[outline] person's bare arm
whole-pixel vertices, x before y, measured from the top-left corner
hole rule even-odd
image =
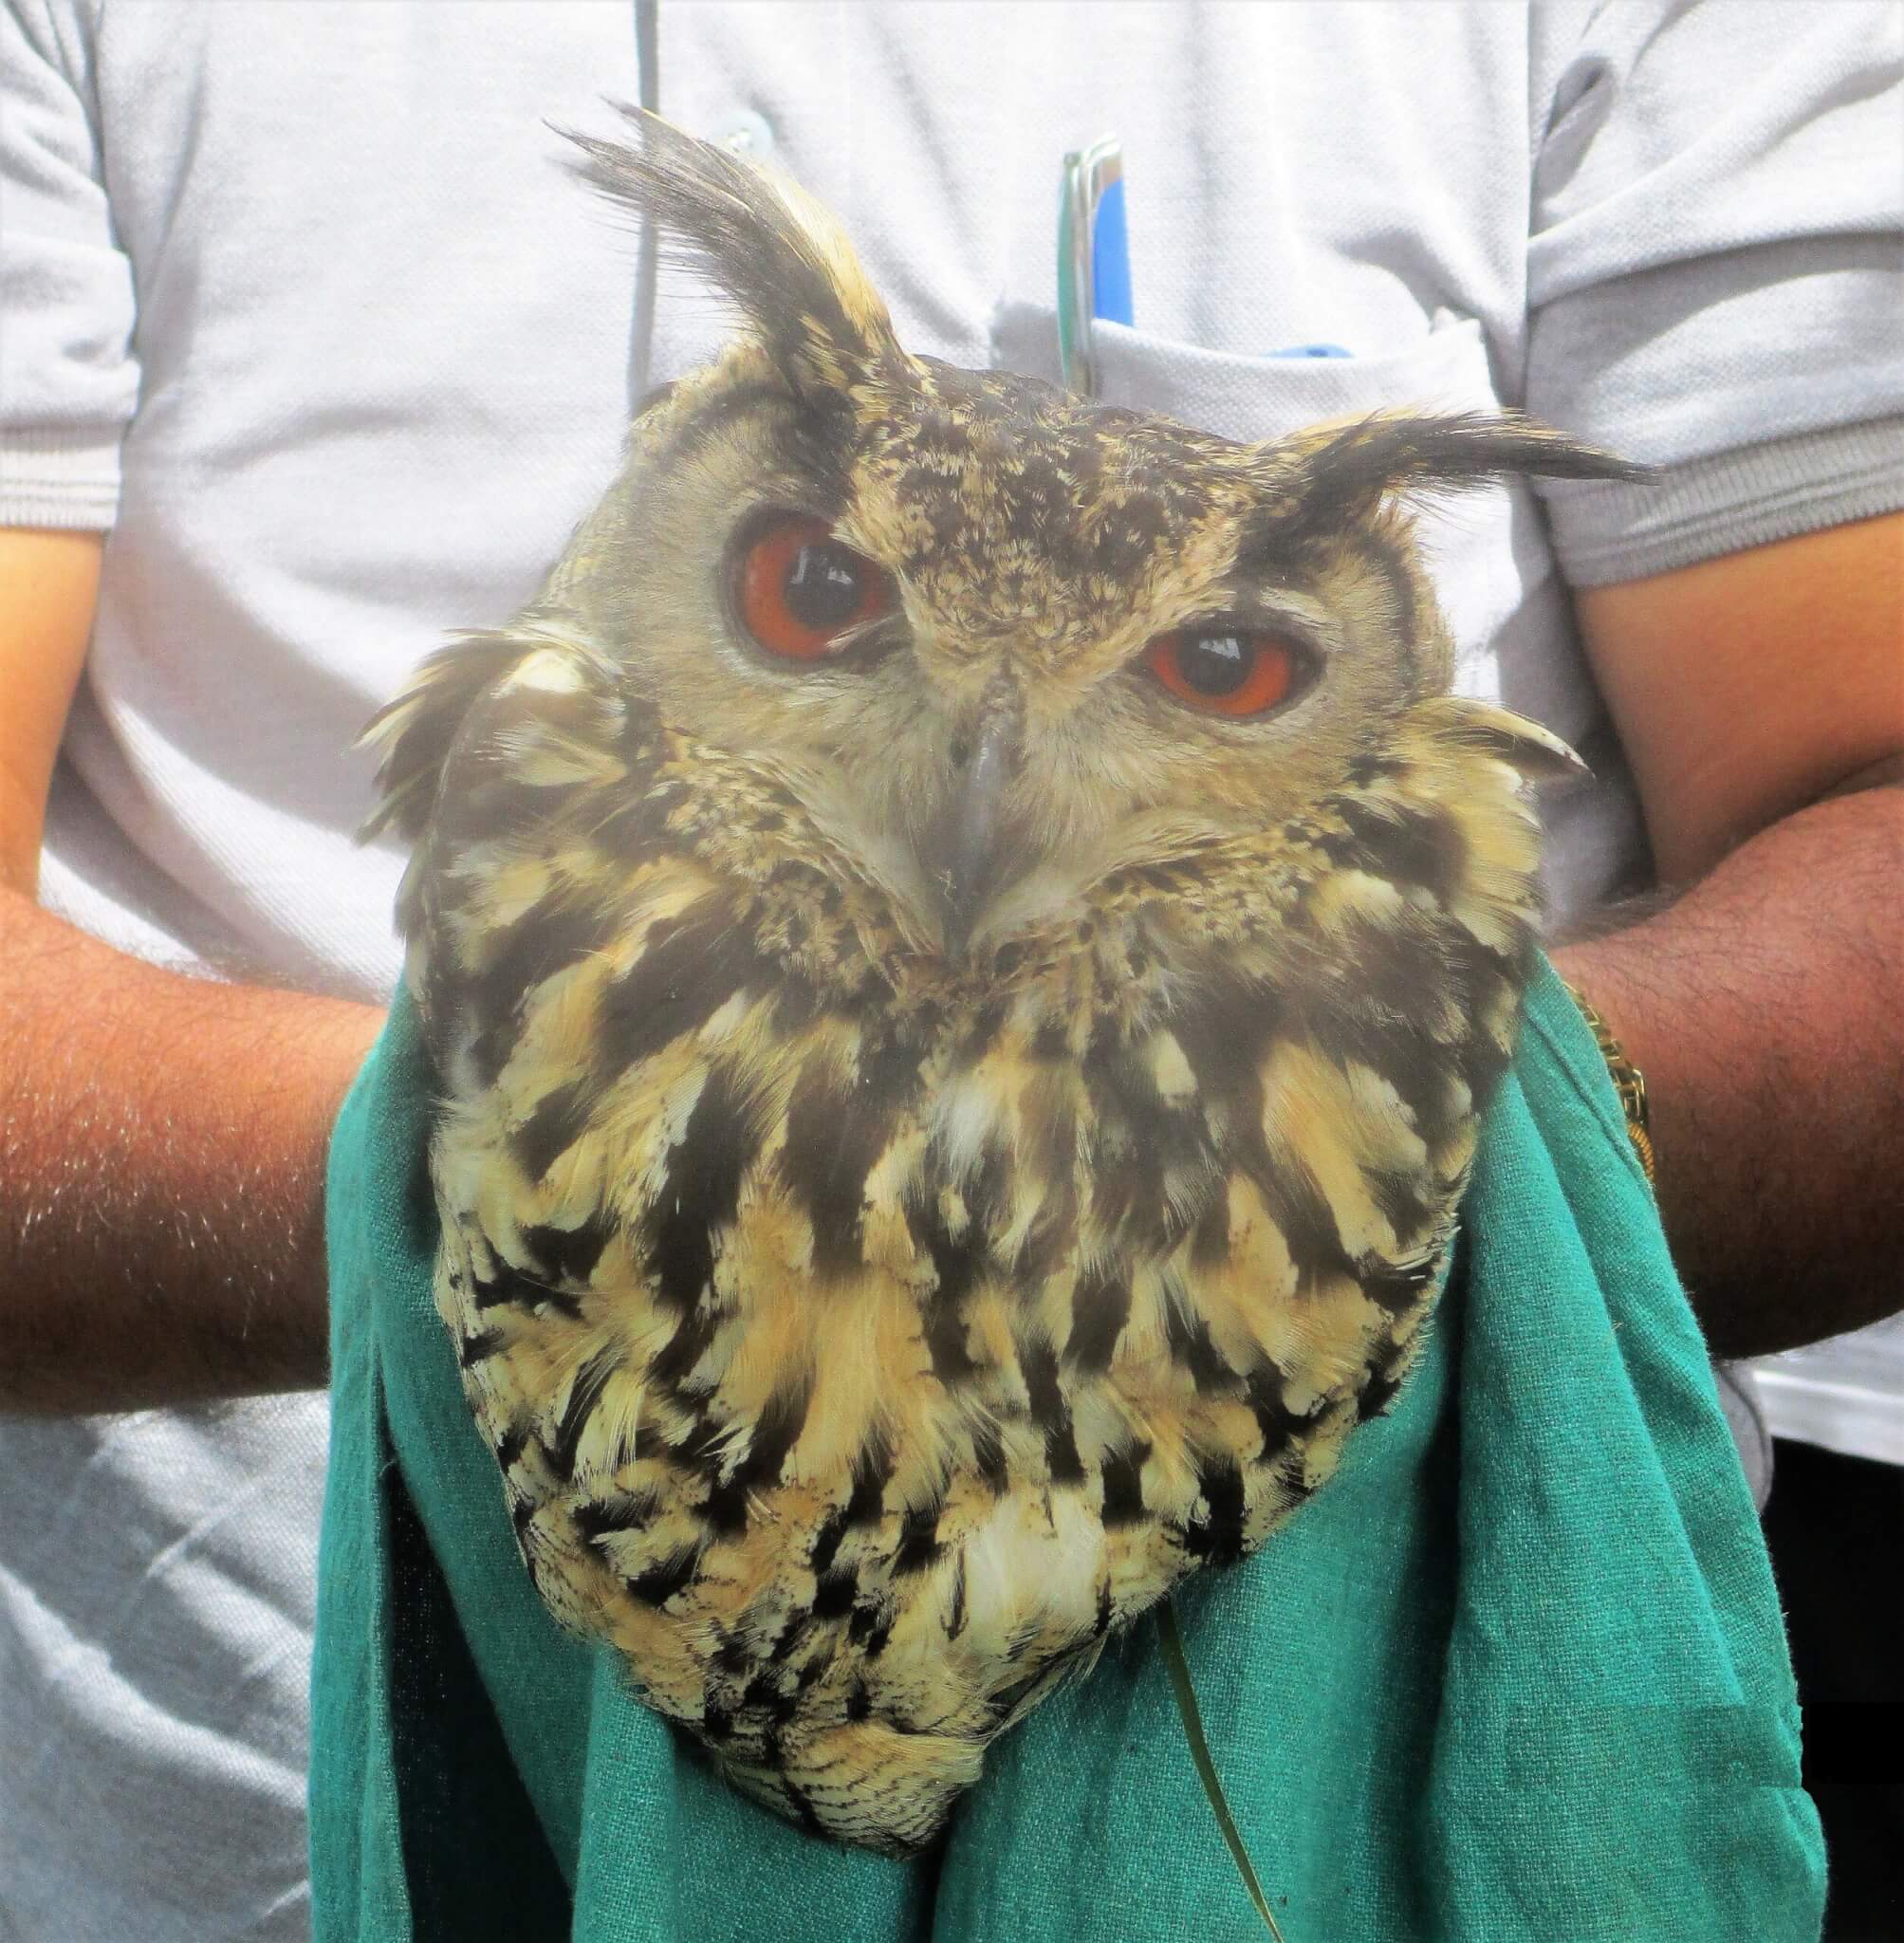
[[[1669,907],[1619,932],[1556,951],[1557,964],[1603,1014],[1647,1079],[1665,1227],[1710,1342],[1722,1355],[1762,1354],[1857,1326],[1904,1305],[1904,514],[1839,527],[1579,597],[1589,654],[1634,768],[1662,884],[1688,887]]]
[[[39,908],[34,899],[47,786],[89,634],[102,550],[98,536],[0,528],[0,1408],[33,1411],[108,1411],[322,1384],[326,1371],[322,1189],[329,1122],[381,1020],[376,1009],[292,992],[199,981],[157,969],[109,948]]]

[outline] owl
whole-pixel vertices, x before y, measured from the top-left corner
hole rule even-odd
[[[1513,471],[1596,478],[1627,469],[1520,417],[1389,413],[1248,445],[907,351],[837,226],[793,186],[650,119],[631,117],[625,140],[582,142],[596,185],[673,239],[739,311],[731,346],[638,411],[620,474],[516,621],[441,652],[376,722],[384,822],[415,840],[397,914],[437,1087],[429,1164],[442,1228],[434,1293],[529,1574],[556,1618],[619,1653],[642,1699],[698,1739],[735,1785],[818,1831],[903,1854],[930,1842],[1000,1734],[1191,1573],[1240,1561],[1328,1480],[1351,1434],[1393,1398],[1422,1339],[1488,1099],[1508,1061],[1536,936],[1539,833],[1527,785],[1578,765],[1541,727],[1449,691],[1452,650],[1406,509],[1411,496]]]

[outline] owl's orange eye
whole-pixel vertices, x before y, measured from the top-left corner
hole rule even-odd
[[[759,646],[779,658],[812,661],[823,658],[844,632],[885,614],[893,604],[893,583],[878,566],[834,540],[825,520],[790,513],[774,519],[755,535],[740,560],[736,582],[736,602],[742,621]]]
[[[1298,651],[1278,638],[1219,623],[1174,631],[1156,637],[1145,650],[1144,663],[1170,693],[1194,709],[1235,718],[1263,714],[1285,699],[1295,687],[1301,666]]]

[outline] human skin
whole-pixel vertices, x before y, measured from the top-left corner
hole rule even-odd
[[[1606,1017],[1647,1081],[1662,1212],[1675,1259],[1711,1346],[1722,1355],[1765,1354],[1875,1321],[1904,1305],[1898,1260],[1904,1227],[1904,514],[1890,514],[1580,595],[1576,602],[1590,658],[1636,778],[1660,883],[1685,889],[1665,911],[1554,954],[1558,966]]]
[[[1904,514],[1834,528],[1579,597],[1591,659],[1632,764],[1662,882],[1684,892],[1621,929],[1561,948],[1556,962],[1606,1017],[1648,1079],[1667,1234],[1711,1347],[1722,1355],[1756,1354],[1851,1328],[1897,1307],[1898,1183],[1904,1169]],[[320,1385],[326,1372],[322,1180],[329,1126],[382,1017],[375,1008],[286,990],[185,977],[121,954],[39,908],[33,898],[47,786],[89,634],[102,552],[98,536],[0,528],[0,1407],[34,1412],[119,1410]]]
[[[334,1113],[382,1021],[379,1009],[303,993],[179,976],[116,951],[37,907],[34,897],[47,785],[90,630],[102,550],[99,535],[0,529],[0,1407],[37,1412],[111,1411],[322,1385],[326,1374],[326,1310],[322,1220],[323,1160]]]

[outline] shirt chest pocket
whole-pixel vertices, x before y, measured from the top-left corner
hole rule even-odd
[[[1102,402],[1159,414],[1194,428],[1242,441],[1274,440],[1322,421],[1396,407],[1449,412],[1500,411],[1481,326],[1476,320],[1447,317],[1414,346],[1372,357],[1255,356],[1212,350],[1114,324],[1096,325],[1094,343]],[[1537,502],[1525,481],[1488,484],[1441,500],[1422,512],[1420,538],[1456,643],[1458,689],[1499,697],[1501,647],[1509,631],[1524,636],[1537,609],[1536,632],[1552,632],[1564,650],[1570,631]],[[1007,300],[993,317],[992,356],[998,366],[1058,381],[1056,313],[1048,306]]]

